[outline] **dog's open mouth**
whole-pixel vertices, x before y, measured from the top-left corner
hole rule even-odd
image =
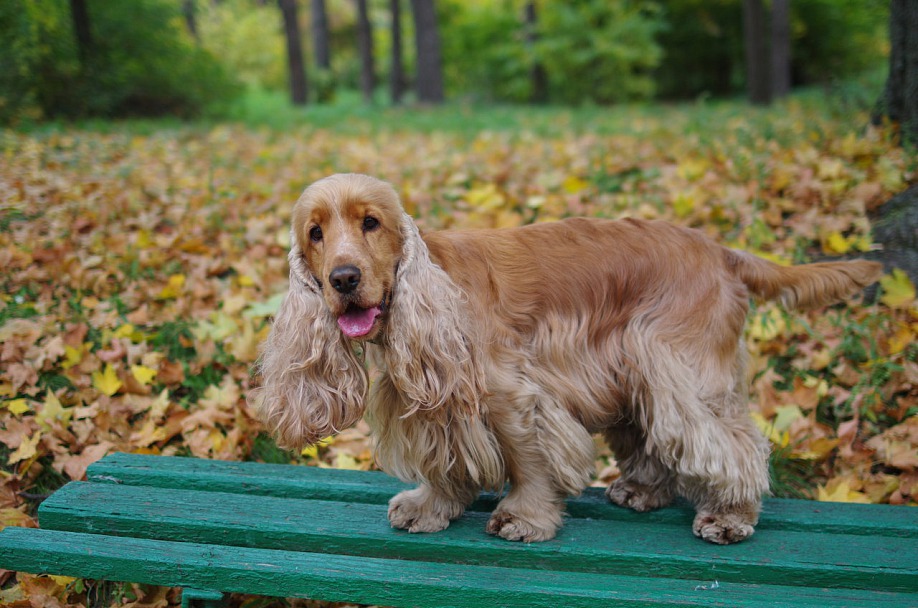
[[[372,330],[378,316],[382,314],[382,308],[380,304],[369,308],[363,308],[352,305],[341,315],[337,319],[338,324],[342,332],[349,338],[358,338],[369,334]]]

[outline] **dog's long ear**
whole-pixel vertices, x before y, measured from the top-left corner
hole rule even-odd
[[[402,221],[403,256],[398,269],[385,341],[384,358],[391,378],[410,404],[408,414],[421,410],[436,410],[447,404],[453,413],[468,414],[477,412],[485,390],[484,371],[470,320],[467,316],[465,295],[441,267],[431,261],[428,249],[411,217],[405,214]]]
[[[368,379],[365,367],[337,326],[334,317],[325,304],[315,280],[306,266],[294,234],[292,238],[293,245],[289,254],[290,274],[289,290],[274,320],[270,334],[265,342],[258,367],[263,379],[261,388],[252,393],[251,401],[260,418],[282,447],[296,449],[312,444],[353,424],[362,416],[365,408]]]

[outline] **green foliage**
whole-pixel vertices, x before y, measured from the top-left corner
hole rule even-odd
[[[654,89],[650,73],[660,59],[660,50],[654,38],[663,25],[654,3],[625,0],[611,3],[603,0],[579,0],[575,2],[539,3],[535,40],[528,42],[520,4],[512,2],[492,3],[450,1],[443,6],[441,18],[445,75],[449,89],[495,100],[518,102],[528,101],[533,97],[531,69],[541,63],[547,74],[550,102],[577,104],[587,102],[607,103],[650,98]]]
[[[540,16],[540,38],[536,46],[537,54],[548,72],[552,99],[565,103],[579,103],[585,101],[607,103],[649,98],[655,92],[651,72],[662,56],[654,37],[664,26],[655,3],[626,0],[607,2],[603,0],[581,0],[577,2],[546,4]]]
[[[0,37],[11,50],[5,58],[8,68],[0,78],[0,122],[47,117],[66,117],[176,114],[185,116],[201,113],[207,106],[230,98],[238,88],[219,62],[205,50],[195,45],[186,31],[178,11],[179,4],[162,0],[138,0],[130,2],[88,2],[92,44],[81,57],[76,42],[69,5],[65,0],[9,0],[0,9]]]
[[[231,0],[219,3],[198,2],[198,23],[202,45],[215,56],[219,58],[224,67],[244,84],[275,90],[283,90],[287,84],[286,59],[279,12],[275,2],[257,5],[249,0]]]
[[[742,0],[662,0],[662,4],[666,26],[657,39],[664,50],[664,58],[655,74],[659,96],[665,98],[691,97],[701,94],[728,95],[741,92],[745,82]],[[888,4],[881,0],[796,0],[791,2],[792,76],[795,85],[821,84],[843,80],[882,64],[886,53]]]

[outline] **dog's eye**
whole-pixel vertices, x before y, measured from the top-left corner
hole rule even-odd
[[[366,216],[363,221],[363,231],[371,231],[375,229],[379,226],[379,221],[375,218],[371,216]]]
[[[314,242],[319,242],[322,240],[323,236],[321,228],[319,226],[315,226],[310,229],[309,233],[310,239]]]

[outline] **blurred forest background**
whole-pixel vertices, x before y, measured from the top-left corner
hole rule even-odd
[[[749,89],[755,102],[786,94],[789,88],[812,85],[834,86],[866,73],[881,74],[889,48],[889,3],[882,0],[642,0],[556,2],[511,0],[286,0],[134,0],[125,3],[84,0],[6,0],[0,7],[0,38],[5,44],[0,86],[0,122],[12,123],[45,119],[153,115],[232,117],[273,96],[291,94],[296,103],[330,104],[351,92],[361,92],[366,101],[379,104],[450,99],[494,103],[598,104],[736,96]]]

